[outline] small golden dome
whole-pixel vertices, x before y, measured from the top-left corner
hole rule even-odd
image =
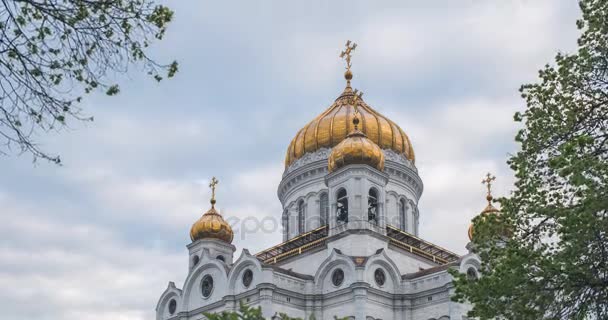
[[[355,114],[353,120],[354,128],[352,132],[347,135],[346,139],[342,140],[338,145],[333,148],[328,160],[328,169],[330,173],[340,168],[350,164],[367,164],[381,171],[384,171],[384,154],[381,148],[371,140],[367,138],[365,134],[358,129],[359,120],[357,108],[355,110]]]
[[[490,204],[488,204],[484,210],[480,213],[480,215],[499,214],[500,214],[500,210],[499,210],[492,205]],[[474,230],[474,224],[471,222],[468,229],[468,236],[471,241],[473,240]]]
[[[481,211],[480,215],[484,216],[492,214],[500,214],[500,210],[493,206],[492,203],[493,197],[491,193],[491,189],[492,183],[495,179],[489,172],[481,183],[487,184],[487,194],[486,198],[487,202],[487,206]],[[474,224],[470,223],[468,230],[468,236],[471,241],[473,240],[474,232]]]
[[[193,242],[202,239],[218,239],[228,243],[232,242],[234,235],[231,227],[214,208],[216,202],[215,197],[215,186],[219,182],[214,177],[211,182],[210,186],[212,189],[212,196],[211,203],[212,207],[199,219],[192,225],[190,232],[190,237]]]
[[[234,235],[231,226],[224,220],[220,214],[219,215],[213,206],[209,211],[208,211],[198,220],[193,224],[190,233],[190,237],[193,242],[200,239],[205,239],[209,238],[218,239],[231,244]]]

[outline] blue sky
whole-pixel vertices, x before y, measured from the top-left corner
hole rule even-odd
[[[153,54],[162,61],[179,60],[181,68],[175,79],[158,84],[135,71],[120,80],[122,91],[117,97],[90,95],[83,104],[87,113],[96,117],[94,123],[71,123],[68,129],[39,138],[45,149],[61,154],[65,166],[60,167],[40,162],[34,165],[28,156],[0,158],[0,213],[4,221],[0,226],[0,303],[4,319],[152,319],[158,297],[171,280],[181,286],[187,271],[188,228],[209,206],[208,180],[214,175],[219,178],[218,207],[233,221],[249,218],[280,217],[281,208],[275,192],[282,174],[285,149],[298,130],[331,104],[344,87],[343,62],[337,57],[347,38],[359,43],[353,57],[354,87],[365,92],[364,100],[400,125],[411,138],[425,190],[420,203],[422,237],[454,251],[465,253],[467,223],[485,206],[481,179],[488,170],[497,175],[496,195],[507,195],[514,179],[505,162],[509,153],[515,153],[513,113],[524,107],[516,89],[523,83],[534,81],[539,67],[552,60],[557,51],[569,52],[575,48],[577,8],[575,1],[425,1],[262,1],[168,1],[176,16],[164,40],[153,47]],[[280,230],[242,232],[255,226],[238,224],[235,246],[256,252],[281,241]]]

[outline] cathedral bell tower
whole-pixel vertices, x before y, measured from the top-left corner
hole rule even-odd
[[[218,261],[228,264],[233,264],[233,255],[236,249],[232,242],[234,235],[231,227],[222,217],[215,208],[216,201],[215,196],[215,189],[219,181],[213,176],[209,186],[212,191],[211,202],[211,208],[199,219],[193,224],[190,231],[190,235],[192,242],[188,247],[190,254],[190,260],[189,264],[191,270],[204,258]]]
[[[284,242],[310,234],[322,232],[330,236],[346,237],[354,233],[365,233],[380,240],[387,235],[387,227],[418,235],[418,201],[422,192],[422,182],[417,173],[414,151],[409,138],[398,125],[375,110],[362,99],[362,92],[351,87],[353,75],[351,60],[356,44],[348,41],[340,56],[346,63],[346,87],[333,104],[299,131],[288,147],[283,178],[279,186],[278,195],[283,205],[282,225]],[[387,245],[378,243],[377,249]],[[368,254],[354,249],[359,254]],[[341,250],[341,245],[337,244],[336,248]]]
[[[380,147],[359,130],[360,117],[357,104],[363,94],[356,90],[352,91],[349,84],[343,95],[354,108],[353,128],[344,140],[334,147],[328,159],[328,174],[325,181],[329,191],[331,207],[329,217],[329,235],[338,234],[347,230],[358,230],[369,229],[381,234],[385,234],[386,221],[383,208],[385,189],[388,182],[388,177],[384,172],[384,155]],[[352,75],[348,69],[346,75],[349,82]]]

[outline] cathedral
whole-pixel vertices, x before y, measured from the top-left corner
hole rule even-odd
[[[283,243],[254,254],[244,248],[238,257],[234,256],[233,233],[231,227],[215,209],[215,177],[211,183],[212,193],[211,208],[191,227],[187,278],[180,289],[171,281],[156,304],[156,320],[177,320],[204,319],[203,312],[237,311],[241,302],[261,309],[265,318],[275,318],[281,313],[300,318],[330,319],[346,317],[356,320],[391,319],[432,320],[464,320],[470,306],[450,301],[455,290],[448,269],[454,269],[476,278],[480,263],[479,257],[472,252],[462,256],[424,240],[420,237],[418,203],[423,191],[423,184],[415,164],[415,153],[409,137],[397,124],[378,112],[363,100],[361,92],[352,88],[351,55],[356,46],[349,41],[341,55],[346,61],[346,87],[329,107],[298,131],[287,147],[284,172],[278,188],[278,196],[283,208],[282,217]],[[481,213],[486,214],[498,211],[491,205],[490,184],[492,179],[488,176],[488,205]],[[469,227],[469,239],[473,230]]]

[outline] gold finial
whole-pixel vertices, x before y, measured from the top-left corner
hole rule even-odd
[[[212,190],[212,196],[210,201],[212,205],[212,208],[214,208],[215,202],[216,204],[215,195],[215,191],[216,185],[220,182],[214,177],[213,176],[209,185],[209,186]]]
[[[356,49],[357,45],[357,44],[348,40],[346,44],[346,48],[345,50],[341,52],[340,57],[344,59],[346,62],[346,67],[345,78],[347,81],[347,87],[350,87],[350,80],[351,80],[353,76],[351,70],[350,70],[352,65],[351,62],[351,55],[352,51]]]
[[[488,204],[491,204],[491,202],[493,198],[491,192],[492,182],[495,181],[496,177],[491,175],[492,174],[488,173],[486,174],[486,178],[482,180],[482,184],[486,184],[487,186],[487,195],[486,199],[488,200]]]
[[[363,94],[363,92],[358,90],[359,89],[355,89],[353,93],[354,94],[352,100],[351,99],[351,104],[353,105],[356,110],[357,108],[357,102],[362,98]]]
[[[361,98],[363,94],[363,92],[362,92],[357,89],[356,88],[353,92],[354,94],[352,98],[350,100],[351,105],[353,105],[354,111],[354,116],[353,121],[354,127],[354,131],[358,131],[359,117],[359,112],[357,103]]]

